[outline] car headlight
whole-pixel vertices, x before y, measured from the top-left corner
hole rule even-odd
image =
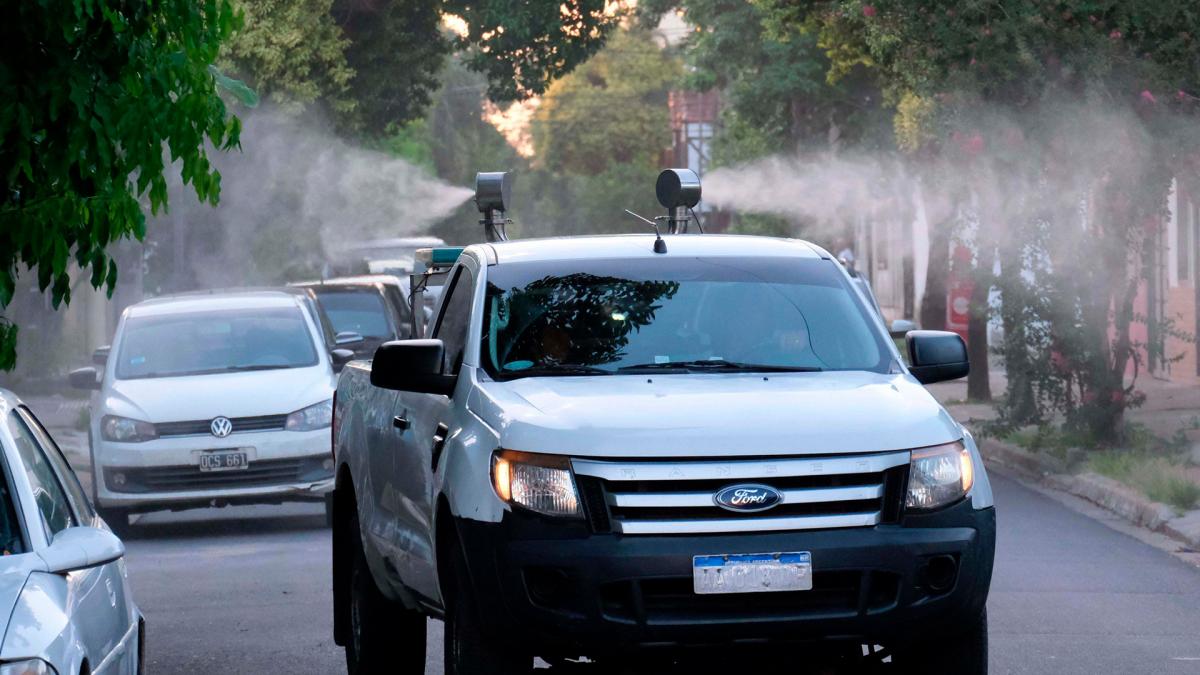
[[[285,424],[285,429],[291,431],[308,431],[331,427],[333,415],[333,407],[332,398],[319,403],[299,410],[288,415]]]
[[[107,415],[101,419],[101,435],[104,440],[119,442],[142,442],[156,439],[158,435],[155,426],[151,423],[118,416]]]
[[[503,450],[493,455],[492,470],[493,485],[498,496],[505,501],[545,515],[568,517],[583,517],[579,499],[568,457],[555,456]]]
[[[911,455],[907,495],[905,504],[907,508],[925,510],[937,508],[953,502],[965,496],[972,486],[974,477],[972,459],[970,453],[961,441],[948,444],[915,450]]]
[[[11,662],[0,664],[0,675],[57,675],[57,671],[48,663],[39,659],[31,659],[19,661]]]

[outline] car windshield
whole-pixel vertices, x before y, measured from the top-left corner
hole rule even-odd
[[[708,372],[726,370],[868,370],[885,373],[893,361],[868,311],[830,260],[793,258],[663,258],[640,260],[597,260],[508,264],[489,267],[481,355],[482,366],[493,378],[504,379],[533,375],[581,375],[647,371]]]
[[[381,295],[373,289],[365,290],[339,290],[315,288],[322,309],[328,317],[336,332],[355,332],[367,338],[392,338],[394,335],[388,319],[386,306]]]
[[[118,379],[132,379],[212,374],[229,372],[307,367],[318,364],[318,356],[309,327],[298,307],[283,307],[182,313],[131,318],[125,322],[115,373]]]

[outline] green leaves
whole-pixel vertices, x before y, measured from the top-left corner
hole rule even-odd
[[[55,307],[70,300],[71,274],[90,272],[90,282],[111,292],[117,277],[117,266],[104,251],[120,238],[141,238],[145,232],[144,198],[154,212],[167,207],[164,150],[184,168],[184,178],[200,199],[216,203],[220,183],[207,158],[206,139],[222,149],[237,147],[240,128],[217,93],[218,81],[241,98],[248,95],[237,82],[209,70],[222,43],[240,23],[228,0],[162,0],[152,3],[127,3],[116,0],[40,0],[14,4],[0,30],[5,49],[0,71],[0,170],[6,184],[0,207],[0,310],[11,302],[19,273],[33,271],[38,289],[51,292]],[[0,368],[11,368],[16,327],[8,320],[0,324]]]

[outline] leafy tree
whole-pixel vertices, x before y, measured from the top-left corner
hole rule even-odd
[[[422,118],[438,85],[438,74],[446,60],[449,44],[441,35],[439,3],[423,0],[392,0],[388,2],[366,2],[362,0],[334,0],[332,13],[350,43],[345,50],[346,64],[355,72],[349,83],[348,94],[356,105],[351,117],[352,125],[374,134],[386,133],[394,126]]]
[[[517,100],[544,93],[551,82],[564,76],[597,52],[625,15],[625,3],[607,0],[445,0],[442,10],[465,21],[466,35],[455,42],[456,46],[466,51],[468,67],[488,76],[488,97],[497,103]]]
[[[578,174],[600,173],[613,163],[657,167],[662,151],[671,144],[666,93],[682,74],[679,64],[662,50],[646,32],[617,32],[607,47],[570,74],[550,85],[534,117],[532,131],[537,160],[547,169]]]
[[[240,23],[231,5],[226,0],[163,0],[130,4],[105,0],[31,0],[8,5],[6,20],[0,24],[0,38],[5,46],[0,68],[0,170],[7,183],[0,211],[0,309],[11,302],[20,265],[36,272],[38,288],[51,290],[55,306],[70,300],[70,263],[89,270],[92,286],[113,289],[118,271],[106,248],[122,238],[145,236],[145,207],[155,214],[167,206],[166,161],[178,163],[181,176],[203,202],[217,203],[221,177],[209,164],[207,142],[222,150],[238,146],[239,125],[217,93],[219,75],[211,69],[220,47]],[[16,326],[0,317],[0,369],[14,366]]]
[[[1002,349],[1009,371],[1009,393],[1002,411],[1012,425],[1042,421],[1048,411],[1064,411],[1068,424],[1104,442],[1121,438],[1123,411],[1140,400],[1126,374],[1144,367],[1139,347],[1131,331],[1136,297],[1145,280],[1156,222],[1162,222],[1171,175],[1195,156],[1194,97],[1200,75],[1194,57],[1200,14],[1188,0],[1035,2],[1012,0],[975,5],[943,0],[817,1],[759,0],[778,34],[815,34],[832,61],[831,77],[863,64],[877,73],[887,100],[897,106],[896,128],[910,148],[939,157],[959,181],[950,190],[980,200],[978,226],[974,228],[979,281],[1001,287],[1006,338]],[[1000,257],[1001,278],[990,280],[991,251]]]
[[[347,64],[346,51],[350,44],[330,12],[335,0],[234,0],[244,19],[244,26],[229,38],[221,52],[222,64],[249,82],[267,100],[279,107],[298,113],[307,105],[319,100],[336,113],[348,115],[356,108],[355,101],[350,95],[350,83],[356,71]]]

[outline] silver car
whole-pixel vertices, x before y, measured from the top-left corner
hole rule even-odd
[[[134,674],[143,672],[144,620],[130,593],[123,557],[125,547],[96,514],[64,456],[34,415],[10,392],[0,389],[0,517],[0,615],[7,617],[0,646],[0,675]]]

